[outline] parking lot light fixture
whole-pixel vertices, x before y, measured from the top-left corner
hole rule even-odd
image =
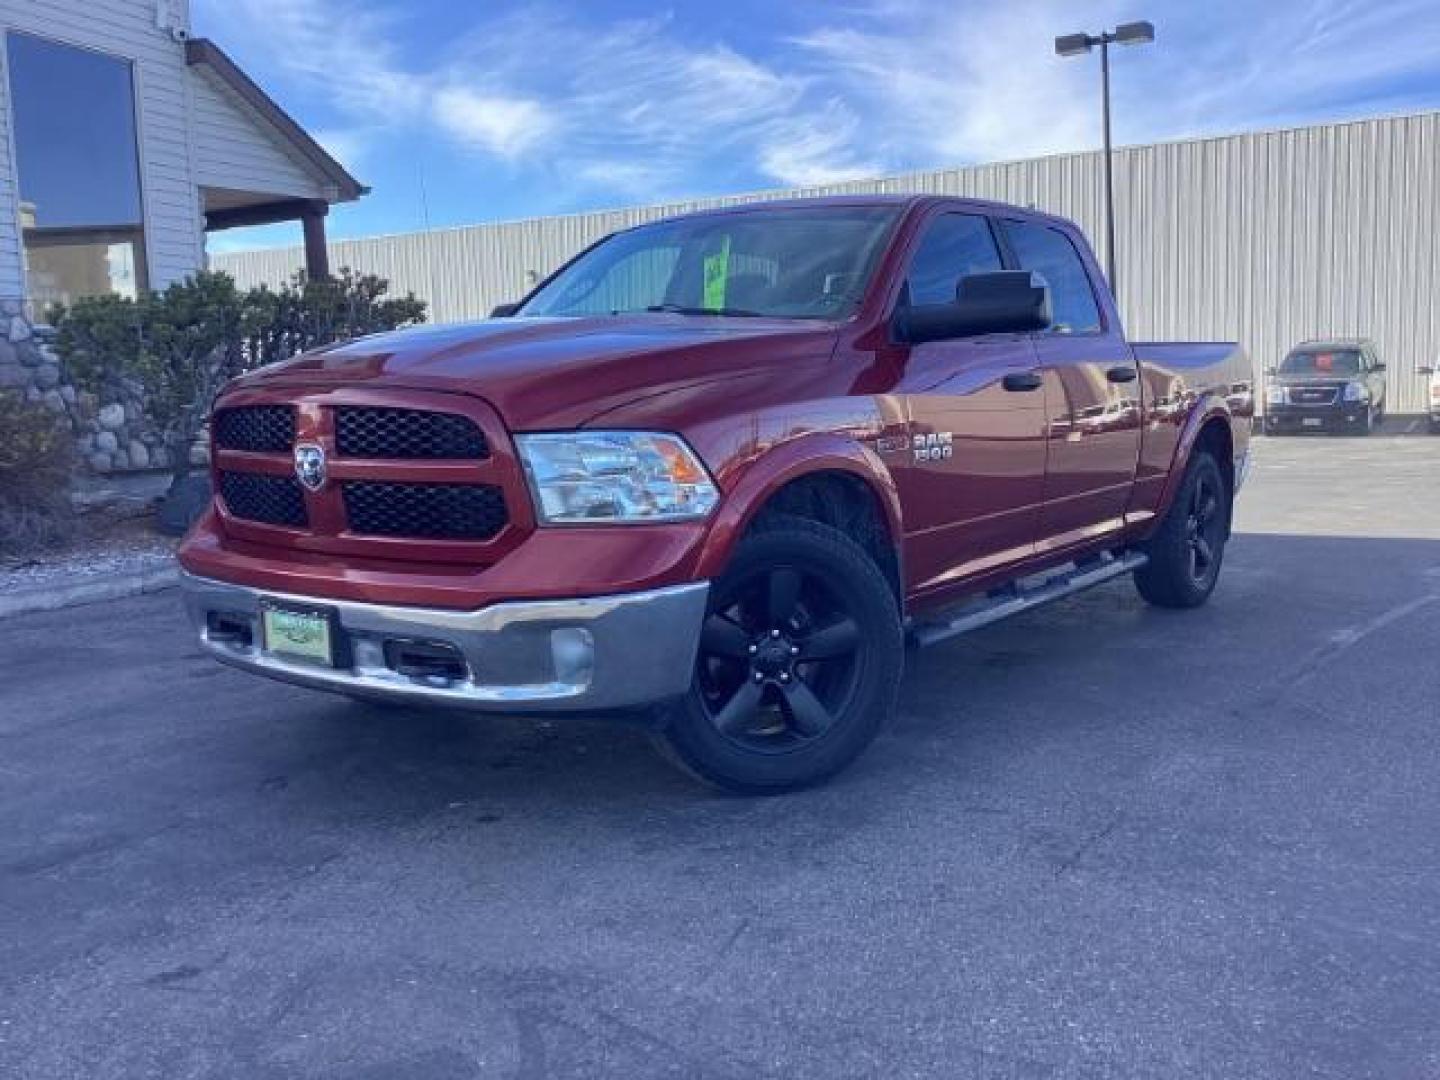
[[[1088,54],[1098,45],[1101,56],[1103,149],[1106,247],[1106,269],[1112,291],[1118,297],[1118,285],[1116,269],[1114,196],[1113,189],[1113,155],[1111,129],[1111,110],[1109,48],[1110,44],[1137,45],[1152,43],[1155,39],[1155,27],[1150,21],[1135,21],[1118,26],[1113,30],[1094,35],[1083,33],[1059,36],[1055,40],[1055,53],[1066,58]]]

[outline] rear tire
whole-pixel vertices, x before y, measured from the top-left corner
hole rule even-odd
[[[815,785],[840,772],[862,753],[894,711],[903,664],[903,631],[899,608],[889,580],[863,548],[843,532],[805,519],[778,516],[743,540],[726,571],[713,584],[691,689],[674,709],[658,739],[663,755],[706,783],[736,793],[775,794]]]
[[[1194,451],[1177,494],[1157,532],[1141,547],[1150,561],[1134,573],[1135,586],[1146,601],[1155,606],[1181,609],[1198,607],[1207,601],[1217,582],[1230,529],[1231,496],[1216,458],[1208,449]]]

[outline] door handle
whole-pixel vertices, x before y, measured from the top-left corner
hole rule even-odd
[[[1113,383],[1126,383],[1136,379],[1137,373],[1133,365],[1119,365],[1109,368],[1106,374],[1109,381]]]
[[[1005,390],[1015,392],[1025,392],[1039,389],[1042,385],[1042,376],[1035,372],[1013,372],[1003,376],[1002,385]]]

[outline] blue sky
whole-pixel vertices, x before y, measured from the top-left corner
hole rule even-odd
[[[1157,44],[1119,52],[1115,65],[1116,139],[1137,142],[1440,107],[1440,3],[1435,0],[1139,0],[1127,3],[1074,0],[699,0],[666,5],[625,0],[192,0],[194,31],[213,38],[374,192],[331,215],[331,237],[372,235],[852,178],[1089,148],[1098,142],[1097,61],[1055,58],[1053,36],[1146,17],[1157,25]],[[280,226],[214,234],[211,250],[299,243],[298,227]]]

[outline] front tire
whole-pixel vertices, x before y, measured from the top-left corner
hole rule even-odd
[[[853,762],[874,738],[894,710],[903,663],[903,629],[896,597],[888,580],[862,546],[840,531],[805,519],[781,517],[759,526],[740,546],[725,573],[713,585],[691,689],[675,709],[659,738],[664,754],[710,785],[736,793],[771,794],[804,788],[825,781]]]
[[[1142,547],[1150,561],[1133,575],[1140,595],[1152,605],[1169,608],[1194,608],[1206,603],[1218,579],[1230,530],[1231,496],[1218,463],[1209,450],[1197,450],[1192,456],[1180,488],[1157,533]]]

